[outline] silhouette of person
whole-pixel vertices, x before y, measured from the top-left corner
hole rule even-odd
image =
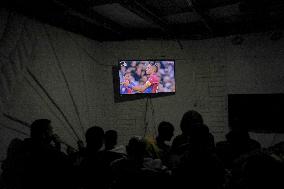
[[[26,139],[21,143],[19,148],[16,148],[15,157],[6,157],[11,158],[12,162],[10,161],[11,164],[10,169],[6,170],[4,168],[3,172],[9,171],[12,175],[16,177],[15,181],[17,181],[15,188],[27,189],[40,188],[46,189],[51,188],[60,188],[65,187],[72,188],[72,183],[69,181],[72,176],[72,170],[71,165],[68,160],[66,155],[59,151],[58,136],[54,137],[53,129],[51,125],[51,121],[47,119],[39,119],[34,121],[31,125],[31,129],[30,136],[32,137]],[[55,142],[55,146],[50,143]],[[7,180],[12,180],[12,178]],[[9,188],[13,186],[8,186]]]
[[[222,163],[212,149],[212,139],[207,126],[203,124],[195,124],[195,126],[191,128],[189,133],[190,141],[189,145],[187,145],[179,164],[173,171],[174,178],[176,183],[181,185],[185,185],[191,188],[213,188],[217,189],[221,188],[224,183],[224,169]]]
[[[231,189],[240,188],[246,188],[250,189],[257,188],[281,188],[283,185],[284,166],[282,161],[265,150],[257,150],[243,156],[237,160],[231,172],[231,178],[227,184],[227,188]]]
[[[174,127],[171,123],[164,121],[163,121],[159,124],[158,129],[158,135],[155,139],[154,141],[146,141],[147,143],[147,151],[150,157],[156,159],[161,159],[164,165],[169,166],[169,159],[170,149],[170,145],[165,142],[170,142],[174,134]]]
[[[163,121],[163,122],[160,123],[158,127],[158,136],[156,138],[157,145],[159,148],[161,152],[161,156],[167,156],[170,150],[170,145],[169,145],[164,142],[169,141],[167,142],[171,141],[172,138],[174,134],[174,127],[171,123]]]
[[[121,188],[140,188],[142,183],[143,178],[142,177],[142,171],[144,159],[144,157],[146,150],[146,144],[144,140],[140,137],[132,137],[129,141],[127,147],[126,145],[127,154],[127,158],[120,159],[115,161],[111,164],[112,170],[113,170],[114,180],[111,187],[114,189]]]
[[[118,139],[117,131],[113,130],[109,130],[105,132],[105,146],[104,155],[104,159],[109,166],[111,162],[117,159],[119,159],[125,157],[125,148],[122,152],[121,147],[122,146],[116,146],[117,144],[117,137]]]
[[[110,150],[114,149],[117,144],[117,140],[118,136],[117,135],[117,131],[113,130],[109,130],[105,132],[105,150]]]
[[[174,153],[180,154],[184,152],[184,146],[188,144],[190,139],[189,137],[191,128],[198,124],[203,124],[203,119],[201,115],[197,111],[191,110],[189,111],[187,111],[183,116],[180,124],[180,128],[182,132],[182,134],[175,137],[172,144],[172,149]]]
[[[259,188],[278,188],[282,186],[283,187],[284,166],[282,162],[273,158],[273,157],[265,153],[261,153],[259,154],[251,155],[246,161],[244,164],[243,168],[244,174],[243,173],[244,179],[243,177],[244,183],[246,188],[250,189]]]
[[[135,188],[139,189],[146,188],[157,188],[163,186],[163,182],[165,183],[166,180],[165,173],[161,164],[161,161],[153,160],[145,157],[146,151],[146,141],[141,137],[135,136],[130,139],[126,147],[127,153],[127,157],[114,161],[111,165],[113,172],[114,176],[114,180],[112,186],[113,189],[122,188]]]
[[[189,147],[191,146],[192,140],[195,136],[195,130],[200,128],[199,127],[204,124],[203,123],[203,119],[201,115],[201,114],[194,110],[188,110],[183,116],[181,121],[180,126],[182,133],[182,134],[175,137],[172,144],[171,155],[171,167],[173,168],[177,166],[180,162],[181,157],[183,156],[186,151],[188,151]],[[211,150],[214,150],[215,146],[214,140],[214,136],[210,133],[208,133],[209,137],[210,146]],[[209,144],[207,147],[209,148]]]
[[[99,188],[103,189],[107,187],[108,185],[107,166],[103,158],[103,153],[101,149],[102,149],[104,142],[104,131],[101,127],[95,126],[89,128],[86,132],[85,136],[87,145],[86,148],[86,156],[82,161],[81,165],[80,176],[81,184],[84,189],[95,188]]]
[[[19,169],[16,163],[20,161],[21,154],[23,153],[22,150],[23,141],[21,139],[15,138],[10,143],[8,147],[6,159],[3,162],[1,167],[3,172],[1,176],[1,181],[0,188],[21,188],[21,179],[19,174],[17,174],[17,169]]]
[[[216,151],[218,155],[222,160],[223,161],[226,168],[232,168],[234,160],[247,153],[249,153],[255,150],[259,150],[261,147],[260,143],[250,138],[248,131],[245,129],[234,129],[229,132],[226,136],[227,141],[222,141],[216,144]]]

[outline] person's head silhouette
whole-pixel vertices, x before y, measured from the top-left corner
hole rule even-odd
[[[142,137],[136,136],[130,139],[127,146],[126,145],[127,155],[128,153],[129,158],[137,160],[142,160],[144,157],[146,150],[146,143],[145,141]]]
[[[35,120],[31,125],[31,130],[30,134],[33,141],[35,141],[39,143],[49,144],[52,141],[53,137],[53,130],[51,125],[51,121],[47,119],[37,119],[39,120]]]
[[[170,141],[172,138],[174,134],[174,127],[171,123],[163,121],[163,122],[160,123],[158,127],[158,138],[164,141]]]
[[[94,127],[89,128],[86,133],[85,136],[87,145],[87,149],[91,151],[99,151],[103,145],[104,141],[104,132],[102,128],[97,126],[92,126]]]
[[[201,114],[196,111],[192,110],[188,111],[183,115],[180,125],[180,127],[181,129],[183,134],[188,135],[189,135],[190,129],[196,125],[204,124],[203,123],[203,119],[201,115]]]
[[[113,130],[109,130],[105,132],[105,148],[106,150],[110,150],[114,148],[117,143],[117,131]]]

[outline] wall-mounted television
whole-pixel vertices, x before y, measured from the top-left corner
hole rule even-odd
[[[232,129],[244,129],[252,132],[265,133],[284,133],[284,94],[228,94],[228,104],[229,124]]]
[[[119,91],[120,95],[143,94],[171,93],[175,93],[176,89],[175,74],[175,60],[119,60],[119,76],[120,84]]]

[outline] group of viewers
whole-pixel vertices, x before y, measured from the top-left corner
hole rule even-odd
[[[65,153],[61,152],[60,142],[53,133],[50,120],[44,119],[37,120],[32,123],[30,137],[24,140],[14,139],[9,146],[6,159],[2,164],[2,173],[0,183],[0,188],[9,189],[51,189],[55,188],[86,189],[146,188],[194,188],[231,189],[264,187],[269,188],[284,186],[283,181],[283,142],[269,148],[263,149],[258,142],[250,138],[248,132],[241,130],[232,130],[226,136],[226,141],[215,143],[214,136],[210,133],[208,128],[203,122],[203,118],[198,112],[191,110],[184,114],[180,124],[182,134],[175,137],[171,145],[169,143],[174,135],[174,126],[168,122],[161,122],[158,127],[158,135],[153,139],[136,136],[130,139],[125,149],[117,147],[117,132],[113,130],[104,131],[101,127],[95,126],[89,128],[85,133],[86,147],[79,142],[79,149],[75,151],[69,150]]]

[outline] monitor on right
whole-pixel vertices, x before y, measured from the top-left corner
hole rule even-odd
[[[237,128],[245,129],[252,132],[265,133],[284,133],[284,94],[228,94],[228,106],[229,122],[229,126],[233,129],[239,129]]]

